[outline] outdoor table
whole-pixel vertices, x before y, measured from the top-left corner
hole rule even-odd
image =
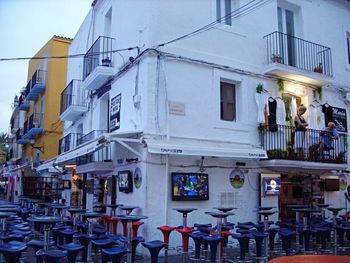
[[[187,228],[187,214],[192,212],[193,211],[198,209],[195,208],[174,208],[172,209],[178,211],[178,212],[183,214],[183,227],[186,228]]]
[[[121,204],[109,204],[105,206],[109,207],[111,209],[110,214],[110,216],[115,216],[116,214],[116,209],[119,207],[124,206]]]
[[[54,216],[34,216],[29,218],[28,217],[28,221],[36,223],[43,224],[44,226],[44,250],[48,250],[49,246],[50,234],[52,227],[57,223],[61,221],[61,218]]]
[[[76,223],[77,219],[76,214],[83,213],[84,213],[88,210],[87,209],[77,208],[72,207],[66,210],[71,214],[71,215],[73,218],[73,226],[76,231]]]
[[[36,206],[40,207],[44,207],[45,215],[48,215],[48,209],[50,206],[51,208],[53,204],[51,203],[44,202],[40,202],[36,204],[38,205]]]
[[[337,233],[336,226],[337,224],[336,219],[337,215],[339,212],[340,211],[344,209],[345,208],[333,207],[328,207],[327,209],[333,213],[333,220],[334,236],[334,254],[337,255]]]
[[[2,231],[3,235],[5,235],[7,226],[6,227],[7,219],[7,218],[13,215],[15,215],[14,213],[4,212],[0,212],[0,218],[2,221]]]
[[[296,218],[295,217],[296,221],[296,226],[300,220],[300,212],[299,212],[294,209],[299,209],[308,208],[308,206],[307,205],[297,204],[291,204],[286,206],[291,209],[295,212]],[[299,241],[299,235],[297,231],[296,238],[296,246],[298,252],[300,248]]]
[[[129,251],[131,251],[131,253],[128,253],[127,258],[127,263],[132,263],[132,223],[143,219],[147,219],[147,217],[145,216],[127,215],[119,215],[114,217],[113,217],[127,222],[127,246]]]
[[[295,256],[286,256],[275,258],[269,261],[269,263],[296,263],[294,262],[301,263],[331,263],[329,262],[336,263],[346,263],[350,262],[350,258],[349,256],[345,256],[325,255],[297,255]]]
[[[329,204],[317,204],[316,206],[320,208],[321,208],[322,216],[322,220],[325,220],[325,208],[329,207]]]
[[[267,235],[268,233],[269,224],[268,226],[269,219],[269,215],[270,216],[276,213],[276,211],[271,211],[265,207],[266,209],[263,209],[259,211],[258,212],[259,215],[264,217],[264,231]],[[267,236],[264,241],[264,244],[265,256],[268,257],[268,243],[269,239],[268,236]],[[272,208],[273,208],[272,206],[271,210]]]
[[[137,206],[121,206],[121,209],[125,211],[127,216],[129,216],[131,213],[135,208],[140,208]]]
[[[52,204],[52,206],[51,206],[54,210],[58,212],[59,215],[62,219],[63,215],[63,211],[64,209],[68,209],[70,207],[65,205],[59,204]]]
[[[269,210],[276,208],[277,207],[267,206],[260,206],[256,208],[260,211],[264,211]]]
[[[235,209],[236,209],[238,208],[230,207],[214,207],[214,209],[216,209],[224,213],[227,213]],[[223,225],[227,225],[227,217],[226,217],[224,218],[223,219]],[[232,213],[228,214],[231,215],[235,215]]]

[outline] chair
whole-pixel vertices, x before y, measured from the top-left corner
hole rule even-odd
[[[144,242],[140,243],[145,247],[148,248],[149,251],[151,255],[151,263],[158,263],[158,259],[159,253],[162,248],[166,246],[166,243],[162,241],[158,240],[153,240],[155,241]]]

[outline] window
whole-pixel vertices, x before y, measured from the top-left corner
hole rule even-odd
[[[234,11],[239,7],[239,0],[216,0],[216,17],[217,21],[220,21],[220,18],[224,17],[226,17],[222,19],[220,23],[232,26],[232,18],[230,14]]]
[[[349,65],[350,63],[350,32],[347,32],[346,40],[347,44],[347,61]]]
[[[236,85],[234,84],[221,81],[220,84],[220,110],[221,120],[230,121],[235,121],[236,119]]]

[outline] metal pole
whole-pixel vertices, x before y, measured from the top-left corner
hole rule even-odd
[[[337,255],[337,238],[336,223],[336,215],[333,211],[333,220],[334,236],[334,255]]]
[[[129,253],[127,255],[127,261],[128,263],[132,263],[132,223],[131,221],[127,221],[127,233],[128,247]]]

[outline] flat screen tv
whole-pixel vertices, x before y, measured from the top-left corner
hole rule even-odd
[[[339,191],[339,179],[325,179],[325,185],[324,183],[325,191]]]
[[[119,171],[118,174],[118,184],[119,192],[129,193],[133,191],[133,184],[132,175],[131,171],[127,170],[123,171]]]
[[[209,189],[208,174],[200,173],[181,173],[175,172],[171,174],[172,188],[172,200],[177,201],[190,201],[209,200]]]
[[[278,195],[280,194],[281,186],[281,180],[278,178],[264,178],[264,184],[265,192],[265,196],[271,196]]]

